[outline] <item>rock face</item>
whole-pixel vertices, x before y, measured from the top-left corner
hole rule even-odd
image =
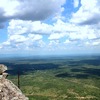
[[[7,67],[5,65],[1,64],[0,65],[0,74],[4,73],[7,69]]]
[[[3,72],[7,70],[7,67],[3,65],[0,64],[0,74],[1,72],[0,77],[0,100],[30,100],[26,97],[25,97],[24,93],[23,95],[20,89],[10,81],[11,80],[6,79],[7,73],[5,73]]]

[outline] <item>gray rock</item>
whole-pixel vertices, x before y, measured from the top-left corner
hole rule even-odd
[[[0,64],[0,74],[4,73],[7,69],[7,66],[6,66],[2,64]]]
[[[3,79],[3,83],[0,79],[0,100],[29,100],[26,96],[25,98],[25,96],[17,86],[13,84],[10,80],[6,79],[4,81]],[[2,98],[3,99],[1,99],[1,98]]]
[[[4,79],[5,78],[8,76],[8,73],[4,73],[2,74]]]
[[[8,74],[4,72],[8,69],[7,68],[5,65],[1,64],[0,65],[0,100],[29,100],[21,91],[17,86],[13,84],[10,80],[6,79],[6,78]]]

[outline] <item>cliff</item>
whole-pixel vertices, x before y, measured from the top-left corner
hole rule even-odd
[[[30,100],[26,97],[25,96],[17,86],[13,84],[10,80],[6,79],[7,73],[4,72],[7,70],[7,67],[1,64],[0,65],[0,100]]]

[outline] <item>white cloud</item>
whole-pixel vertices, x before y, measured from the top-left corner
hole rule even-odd
[[[65,34],[63,33],[58,34],[60,33],[52,33],[49,37],[48,39],[53,40],[57,40],[65,36]]]
[[[12,20],[9,22],[8,31],[10,35],[15,34],[25,34],[29,33],[38,34],[48,34],[49,32],[49,35],[52,31],[53,26],[43,23],[39,21],[34,21],[36,22],[28,21],[16,20]]]
[[[33,48],[39,46],[37,47],[42,47],[44,45],[42,40],[42,36],[38,34],[29,34],[26,36],[25,36],[21,34],[22,35],[16,34],[12,35],[9,35],[8,40],[7,41],[2,43],[1,45],[0,43],[0,48],[3,49],[12,49],[10,48],[18,50],[16,49],[22,49],[27,50],[28,49],[29,50]]]
[[[19,4],[20,3],[16,0],[0,0],[0,8],[2,8],[5,13],[4,14],[5,18],[7,16],[13,16],[16,12],[16,8]]]
[[[9,50],[22,51],[20,50],[36,51],[40,52],[44,51],[44,53],[53,51],[55,53],[62,51],[62,53],[65,49],[65,52],[73,52],[73,50],[76,52],[83,52],[81,51],[90,52],[91,48],[95,48],[95,50],[100,47],[100,5],[99,7],[100,1],[98,0],[78,0],[74,0],[74,4],[73,4],[75,11],[72,15],[70,19],[68,20],[66,14],[65,16],[66,11],[65,11],[67,7],[63,6],[66,0],[29,0],[31,1],[25,0],[0,0],[0,28],[4,28],[4,22],[7,22],[9,19],[9,23],[7,27],[8,35],[8,39],[4,42],[0,44],[0,50]],[[81,6],[79,9],[80,3],[79,5],[80,1],[81,1]],[[48,18],[50,19],[48,20],[44,20]]]
[[[67,39],[67,40],[63,43],[68,44],[72,42]]]
[[[100,1],[98,0],[81,0],[81,3],[82,5],[79,10],[75,13],[73,13],[72,17],[73,17],[70,21],[74,23],[82,24],[83,25],[87,25],[96,24],[100,22],[100,9],[99,11],[100,8],[99,3],[100,5]]]
[[[66,0],[29,0],[31,1],[25,0],[0,0],[0,22],[2,21],[4,22],[10,19],[15,19],[30,20],[35,20],[33,21],[40,20],[44,20],[51,16],[53,16],[58,13],[62,13],[61,12],[62,7],[60,6],[64,5],[64,4]]]
[[[98,42],[93,42],[92,46],[93,45],[100,45],[100,41]]]
[[[58,40],[50,40],[49,44],[47,46],[48,50],[53,51],[54,51],[59,48],[60,44],[60,41]],[[61,48],[61,47],[60,46],[60,48]]]
[[[15,34],[22,34],[29,31],[28,29],[30,26],[30,20],[29,22],[27,21],[25,22],[21,20],[12,20],[9,22],[8,31],[10,35]],[[26,25],[26,23],[27,23],[27,24]]]
[[[42,35],[36,34],[38,35],[34,34],[29,34],[28,37],[29,42],[31,38],[32,42],[33,41],[41,40],[42,39]]]
[[[91,40],[91,44],[90,45],[96,46],[100,46],[100,38],[95,38],[97,39]]]
[[[91,46],[94,47],[95,46],[99,46],[100,44],[100,39],[98,40],[92,40],[85,42],[86,47],[87,46]]]
[[[28,21],[16,20],[12,20],[9,22],[8,31],[8,40],[10,43],[11,46],[13,43],[13,46],[17,44],[17,47],[22,48],[24,44],[26,47],[31,49],[31,48],[36,47],[44,47],[45,49],[45,45],[52,46],[61,46],[61,43],[70,44],[73,46],[75,45],[80,46],[84,46],[88,43],[92,45],[89,41],[93,40],[100,37],[99,31],[95,28],[98,28],[93,26],[92,27],[88,25],[86,26],[79,26],[71,23],[67,23],[59,19],[58,18],[57,22],[53,23],[52,25],[38,21]],[[44,38],[43,40],[44,35],[48,36],[47,39],[48,43],[45,43]],[[64,40],[62,39],[64,38]],[[95,42],[94,44],[96,44]],[[63,43],[62,41],[63,40]]]
[[[63,33],[61,32],[71,31],[70,27],[71,29],[71,25],[68,23],[68,24],[64,22],[63,21],[58,19],[56,23],[54,23],[53,27],[54,25],[53,30],[54,32],[58,32],[61,33],[59,32]]]
[[[97,38],[96,33],[94,33],[94,31],[92,29],[80,27],[78,28],[80,29],[75,32],[69,34],[69,38],[73,40],[76,39],[84,40],[85,39],[92,39]],[[93,32],[92,33],[92,31],[93,31]]]
[[[75,8],[79,6],[79,0],[74,0],[74,6]]]

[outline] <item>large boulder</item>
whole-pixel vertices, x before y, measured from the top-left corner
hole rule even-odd
[[[6,79],[2,81],[0,79],[0,100],[29,100],[21,91],[20,89],[9,80]]]
[[[2,64],[0,64],[0,74],[2,74],[7,70],[7,66],[6,66]]]
[[[13,84],[10,80],[6,79],[7,73],[4,72],[8,69],[7,68],[5,65],[1,64],[0,65],[0,100],[29,100],[21,91],[17,86]]]

